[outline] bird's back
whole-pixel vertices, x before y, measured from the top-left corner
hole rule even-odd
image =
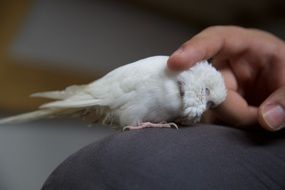
[[[119,98],[123,96],[127,97],[127,95],[134,92],[138,88],[142,85],[147,85],[154,81],[157,82],[158,78],[165,75],[166,64],[167,62],[168,56],[154,56],[131,63],[120,67],[110,72],[100,79],[93,82],[89,84],[86,90],[95,98],[101,99],[105,99],[113,100]]]

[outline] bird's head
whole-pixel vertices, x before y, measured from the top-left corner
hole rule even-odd
[[[193,69],[193,74],[197,79],[197,83],[201,85],[201,92],[203,97],[204,95],[206,102],[207,108],[213,108],[217,106],[223,102],[225,100],[226,96],[226,90],[224,80],[222,74],[219,72],[211,65],[206,61],[205,61],[198,63]]]
[[[211,65],[207,61],[203,61],[198,63],[190,69],[181,74],[181,79],[184,83],[184,90],[183,105],[184,103],[183,117],[187,118],[191,123],[199,121],[202,115],[206,110],[208,108],[213,108],[217,106],[225,100],[226,96],[226,90],[223,77],[220,72],[219,72]]]

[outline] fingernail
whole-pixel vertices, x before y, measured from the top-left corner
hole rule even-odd
[[[268,126],[274,130],[278,130],[284,127],[285,125],[285,111],[283,107],[279,105],[269,105],[265,107],[264,106],[263,113],[263,117]]]

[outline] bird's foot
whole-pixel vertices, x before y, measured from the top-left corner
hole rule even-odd
[[[146,128],[173,128],[178,129],[178,128],[177,124],[172,122],[168,123],[164,122],[158,123],[144,122],[142,123],[141,123],[136,126],[127,126],[123,128],[123,131],[130,130],[134,130]]]

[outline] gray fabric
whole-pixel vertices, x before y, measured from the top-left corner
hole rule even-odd
[[[120,190],[144,190],[159,189],[170,190],[177,189],[181,190],[197,189],[201,190],[206,189],[229,189],[233,190],[238,189],[249,190],[276,189],[285,189],[285,132],[272,133],[261,131],[247,131],[226,127],[210,125],[198,125],[193,127],[181,128],[179,130],[171,129],[146,129],[119,133],[92,144],[72,155],[59,166],[51,175],[47,180],[42,189],[45,190],[64,190],[68,189],[101,190],[107,190],[111,189]]]

